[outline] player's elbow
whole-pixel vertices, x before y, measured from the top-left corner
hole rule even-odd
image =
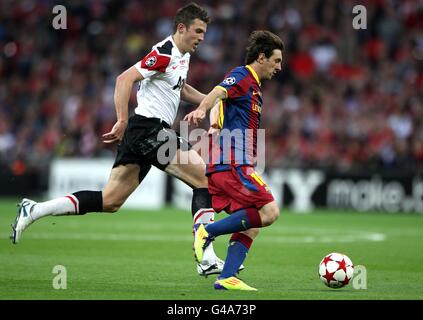
[[[129,78],[128,80],[128,75],[124,72],[120,74],[116,77],[116,84],[121,83],[128,82]]]
[[[139,73],[135,67],[131,67],[120,74],[116,77],[116,84],[118,84],[122,83],[132,85],[134,82],[143,80],[143,78],[140,73]]]

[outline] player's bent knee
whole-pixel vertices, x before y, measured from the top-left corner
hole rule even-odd
[[[278,219],[280,215],[280,211],[278,206],[277,205],[273,205],[265,208],[264,206],[260,211],[259,210],[262,222],[262,226],[264,227],[268,226],[272,224]]]
[[[278,219],[280,215],[280,211],[279,208],[274,208],[276,209],[272,210],[271,219],[273,224],[277,219]]]
[[[197,188],[207,188],[208,186],[208,179],[206,175],[205,177],[205,166],[194,166],[191,168],[192,170],[187,172],[191,177],[193,179],[193,183],[196,189]]]
[[[195,187],[200,188],[207,188],[208,186],[208,180],[206,176],[202,176],[197,182],[197,186]]]

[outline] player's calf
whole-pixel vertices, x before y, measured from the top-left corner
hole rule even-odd
[[[101,211],[103,212],[114,213],[118,211],[121,207],[123,205],[124,201],[120,201],[117,199],[112,197],[108,197],[103,195],[102,201],[103,199],[102,209]]]

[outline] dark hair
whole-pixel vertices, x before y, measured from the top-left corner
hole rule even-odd
[[[200,6],[195,3],[192,2],[180,8],[177,12],[174,20],[173,31],[176,32],[179,23],[183,23],[188,29],[190,25],[191,25],[196,18],[197,18],[201,20],[207,24],[209,24],[211,19],[208,15],[207,11]]]
[[[253,31],[250,35],[248,39],[247,49],[245,60],[245,64],[250,64],[254,62],[258,58],[260,53],[264,53],[267,59],[270,57],[275,49],[280,49],[283,53],[284,49],[284,45],[280,37],[269,31],[265,30],[259,30],[257,31]]]

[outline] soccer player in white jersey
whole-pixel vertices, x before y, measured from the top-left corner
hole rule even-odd
[[[117,77],[114,97],[117,120],[111,131],[103,135],[104,143],[118,143],[118,152],[108,182],[102,191],[79,191],[54,200],[37,203],[28,199],[22,199],[16,220],[12,227],[12,242],[18,243],[24,230],[33,222],[45,216],[80,215],[90,212],[116,212],[146,176],[152,165],[181,180],[193,188],[192,209],[194,224],[208,224],[214,221],[214,211],[211,205],[211,198],[208,192],[204,161],[191,147],[188,142],[183,140],[176,134],[173,142],[177,145],[169,161],[162,162],[157,151],[166,141],[159,141],[158,134],[162,131],[168,131],[176,116],[180,99],[198,105],[205,96],[185,82],[189,67],[190,55],[204,38],[210,18],[205,10],[196,4],[191,3],[178,10],[174,20],[174,34],[155,45],[149,54]],[[223,267],[223,261],[216,256],[213,247],[206,254],[208,258],[196,267],[200,275],[220,273]],[[128,103],[133,85],[137,81],[139,84],[135,114],[128,119]],[[181,158],[189,159],[189,163],[181,165],[176,160]]]

